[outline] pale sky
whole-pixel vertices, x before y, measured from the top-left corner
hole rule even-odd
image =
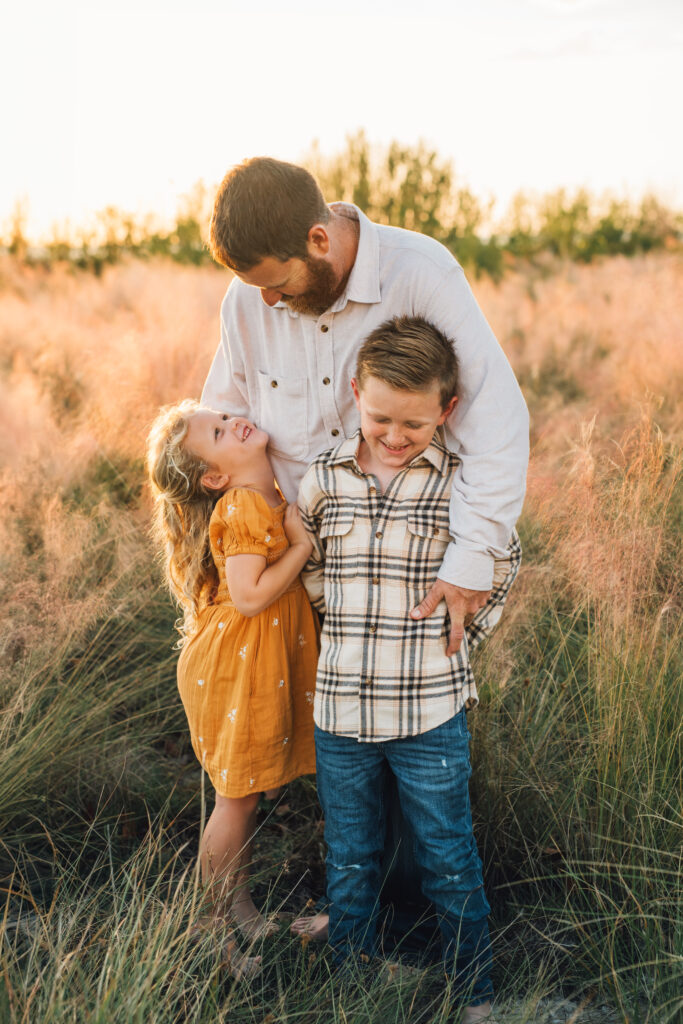
[[[683,3],[679,0],[399,0],[353,0],[341,5],[318,0],[259,0],[259,4],[220,0],[88,0],[16,0],[0,22],[0,86],[3,102],[0,172],[0,228],[18,199],[28,200],[31,233],[45,232],[53,221],[85,222],[97,210],[111,204],[135,213],[173,214],[178,197],[200,179],[213,186],[231,165],[248,156],[266,154],[297,161],[316,138],[324,155],[343,149],[345,137],[363,127],[370,142],[415,144],[420,138],[454,163],[458,181],[482,197],[496,196],[500,212],[515,191],[543,192],[563,186],[637,197],[652,189],[670,204],[683,208],[681,104],[683,93]]]

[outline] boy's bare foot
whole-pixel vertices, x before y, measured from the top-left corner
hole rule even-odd
[[[311,941],[318,941],[322,942],[327,940],[329,927],[329,914],[325,912],[321,912],[311,916],[302,916],[294,920],[290,927],[290,931],[295,935],[301,937],[306,937]]]
[[[486,1024],[496,1024],[496,1019],[493,1014],[491,1003],[488,1001],[484,1003],[476,1006],[468,1006],[464,1008],[461,1018],[461,1024],[482,1024],[486,1021]]]
[[[381,971],[381,975],[386,983],[399,984],[416,979],[424,973],[419,968],[402,963],[399,961],[385,961],[382,966]]]

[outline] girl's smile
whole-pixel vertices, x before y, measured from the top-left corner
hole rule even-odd
[[[258,452],[264,453],[269,439],[268,434],[243,417],[232,417],[227,414],[207,409],[199,409],[191,418],[187,436],[187,447],[209,465],[213,471],[233,478],[242,476],[244,471],[254,466],[254,460]]]

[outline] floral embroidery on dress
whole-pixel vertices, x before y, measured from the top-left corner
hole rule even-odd
[[[244,646],[239,649],[239,657],[243,659],[243,661],[246,657],[246,654],[248,646],[248,644],[245,644]]]
[[[197,685],[199,686],[203,686],[205,681],[203,680],[205,679],[198,679],[197,681]]]
[[[223,781],[225,781],[227,777],[227,769],[222,769],[220,773],[220,776]]]
[[[279,688],[284,687],[284,679],[281,679],[279,682]]]
[[[254,785],[255,779],[251,778],[249,781],[249,784],[251,788]]]
[[[276,616],[272,621],[272,625],[275,627],[279,625],[279,620]]]
[[[271,538],[270,534],[266,534],[265,537],[265,543],[270,543],[271,539]]]
[[[218,629],[221,630],[224,628],[225,624],[224,622],[219,622],[217,626]]]
[[[284,737],[283,742],[283,746],[287,744],[288,742],[289,737]]]
[[[299,634],[298,641],[300,647],[306,646],[307,642],[307,641],[304,635],[303,634]]]
[[[305,697],[308,704],[312,704],[314,699],[314,692],[310,691],[306,691],[305,693]]]
[[[237,708],[233,708],[227,715],[227,717],[230,721],[234,723],[236,715],[238,709]]]
[[[226,509],[226,514],[228,515],[232,515],[236,510],[236,506],[232,504],[229,504]]]

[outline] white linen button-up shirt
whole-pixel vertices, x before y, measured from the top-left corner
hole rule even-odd
[[[351,204],[331,204],[335,212],[358,219],[360,227],[358,252],[344,293],[319,317],[294,313],[283,301],[270,308],[261,299],[260,290],[233,278],[221,307],[221,340],[202,394],[203,404],[248,418],[270,434],[270,452],[276,477],[288,501],[294,501],[307,465],[319,454],[354,434],[360,423],[350,384],[361,342],[383,321],[397,315],[422,316],[453,340],[460,367],[459,401],[445,425],[445,442],[461,461],[454,477],[450,507],[450,540],[439,575],[445,581],[476,590],[491,589],[495,558],[503,558],[522,505],[528,457],[528,413],[512,370],[472,293],[461,267],[446,248],[430,237],[402,229],[375,224]]]

